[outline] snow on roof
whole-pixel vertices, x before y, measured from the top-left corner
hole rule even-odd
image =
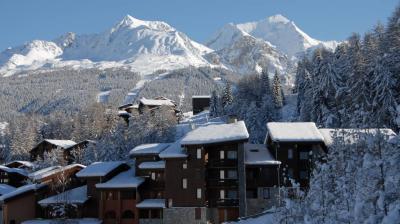
[[[169,143],[154,143],[150,144],[144,144],[137,146],[131,150],[129,154],[130,156],[143,155],[151,155],[158,154],[168,147],[171,144]]]
[[[84,218],[80,219],[72,219],[62,220],[62,223],[66,223],[81,224],[99,224],[103,223],[103,221],[95,218]],[[52,219],[39,219],[37,220],[30,220],[24,221],[20,224],[54,224],[56,220]]]
[[[165,99],[151,99],[141,98],[140,101],[140,103],[145,104],[143,105],[158,106],[166,105],[169,106],[175,106],[175,104],[171,101],[173,100]]]
[[[324,138],[318,130],[314,122],[268,122],[267,125],[267,131],[272,140],[272,141],[285,142],[323,142]]]
[[[76,145],[77,143],[71,140],[62,140],[48,139],[44,139],[44,141],[45,141],[52,144],[65,149],[70,147]]]
[[[19,168],[12,168],[2,165],[0,165],[0,170],[1,170],[7,173],[17,173],[23,176],[28,176],[28,172],[26,170]]]
[[[13,163],[18,163],[24,166],[31,168],[33,167],[33,163],[28,161],[24,161],[16,160],[15,161],[11,161],[11,162],[5,164],[5,166],[8,166],[12,164]]]
[[[148,162],[142,162],[138,167],[141,169],[164,169],[165,167],[165,161],[150,161]]]
[[[137,204],[136,207],[139,208],[165,208],[165,199],[144,199],[144,200]]]
[[[355,143],[360,136],[359,134],[372,135],[376,135],[379,131],[388,138],[389,141],[395,137],[396,133],[391,129],[319,129],[320,132],[324,138],[324,141],[326,146],[330,146],[333,144],[335,136],[336,137],[344,137],[345,144],[346,143],[352,144]]]
[[[144,179],[140,177],[136,177],[134,168],[132,168],[128,170],[120,173],[111,179],[104,183],[102,183],[96,184],[96,188],[104,188],[108,189],[113,188],[113,189],[120,188],[136,188],[144,182]]]
[[[209,95],[193,95],[192,98],[211,98],[211,96]]]
[[[15,189],[15,190],[1,196],[0,197],[0,201],[4,202],[6,200],[22,194],[30,191],[34,191],[39,189],[45,186],[44,184],[28,184]]]
[[[248,165],[277,165],[281,164],[281,162],[276,160],[271,154],[264,144],[252,144],[246,143],[244,144],[245,154],[245,164]]]
[[[0,184],[0,196],[11,192],[15,190],[16,188],[12,186],[5,184]]]
[[[79,171],[76,175],[78,177],[101,177],[107,175],[107,174],[125,163],[121,161],[112,161],[108,162],[96,162],[91,164],[85,168]]]
[[[173,158],[185,158],[188,156],[184,151],[184,150],[181,145],[181,139],[171,144],[163,151],[159,154],[159,157],[164,159]]]
[[[44,206],[54,204],[65,204],[63,203],[72,204],[81,204],[85,203],[88,199],[87,194],[87,187],[85,184],[84,186],[78,187],[47,198],[43,199],[38,202],[41,206]]]
[[[130,116],[130,112],[129,114],[127,111],[121,110],[119,112],[118,110],[118,115],[121,116]]]
[[[244,121],[238,121],[238,122],[226,124],[212,124],[205,126],[199,127],[188,133],[183,138],[181,142],[182,145],[209,144],[214,143],[242,140],[247,140],[249,137],[249,135],[246,127]]]
[[[64,170],[68,170],[76,167],[85,168],[86,166],[79,164],[71,164],[63,167],[61,166],[53,166],[42,169],[29,174],[29,177],[33,180],[39,180],[48,177]]]

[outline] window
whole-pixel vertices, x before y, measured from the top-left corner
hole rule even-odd
[[[293,149],[288,149],[288,159],[293,159]]]
[[[182,180],[182,187],[183,189],[187,189],[187,179],[185,178],[183,179]]]
[[[228,151],[227,157],[229,158],[227,159],[237,159],[237,151]]]
[[[301,151],[299,156],[300,158],[300,160],[308,160],[309,156],[309,153],[307,152]]]
[[[195,208],[195,218],[196,220],[200,220],[201,218],[201,208]]]
[[[134,213],[130,210],[125,210],[122,214],[122,219],[134,219]]]
[[[306,171],[300,171],[300,179],[306,180],[307,178],[308,180],[308,172]]]
[[[187,169],[187,161],[184,161],[182,167],[183,169]]]
[[[220,199],[225,199],[225,190],[220,190]]]
[[[202,157],[202,150],[203,149],[199,148],[197,150],[197,159],[201,159]]]
[[[171,199],[168,199],[168,207],[173,207],[173,199],[169,198]]]
[[[220,170],[220,179],[225,179],[225,171],[224,170]]]
[[[201,199],[202,197],[202,189],[201,188],[197,188],[197,199]]]
[[[151,179],[154,180],[156,179],[156,173],[155,172],[151,172]]]
[[[231,179],[237,179],[237,171],[235,170],[228,170],[228,178]]]
[[[263,188],[262,190],[262,194],[264,199],[270,199],[270,189],[268,188]]]
[[[220,160],[225,159],[225,153],[222,149],[220,152],[220,159],[222,159]]]
[[[228,190],[227,194],[227,198],[232,199],[237,199],[237,191],[233,190]]]
[[[121,199],[135,199],[136,197],[135,193],[137,192],[133,191],[121,191],[120,194]]]
[[[289,168],[288,171],[288,177],[290,178],[294,178],[294,172],[292,168]]]

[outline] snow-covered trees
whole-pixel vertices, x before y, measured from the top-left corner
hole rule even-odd
[[[284,99],[283,92],[279,75],[278,71],[275,71],[275,73],[273,79],[273,83],[272,87],[273,97],[276,108],[280,109],[281,108],[283,107]]]
[[[222,105],[224,108],[230,105],[231,103],[232,105],[233,100],[233,96],[231,84],[228,81],[225,85],[223,92],[222,101]]]
[[[299,115],[299,120],[306,121],[314,121],[322,126],[329,127],[388,127],[396,130],[400,128],[396,122],[399,116],[396,109],[400,101],[400,80],[399,76],[400,72],[399,53],[400,49],[399,44],[400,25],[398,21],[400,17],[400,9],[396,9],[386,29],[380,23],[370,32],[366,33],[362,39],[359,34],[354,34],[345,42],[339,45],[333,53],[323,49],[316,49],[311,61],[306,58],[299,62],[296,77],[296,90],[298,94],[298,100],[297,111]]]
[[[396,185],[400,180],[398,161],[400,163],[399,138],[387,135],[384,130],[347,130],[335,130],[333,145],[329,146],[329,151],[325,162],[316,165],[310,183],[310,188],[305,197],[294,200],[289,200],[289,207],[281,210],[281,220],[286,220],[289,213],[293,217],[302,217],[297,219],[297,223],[396,223],[400,215],[399,211],[400,185]]]

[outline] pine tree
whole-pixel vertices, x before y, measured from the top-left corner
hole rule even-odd
[[[220,99],[217,93],[218,92],[214,90],[212,93],[210,101],[210,116],[213,117],[217,117],[221,115],[221,106]]]
[[[275,73],[273,81],[273,97],[276,109],[277,108],[282,108],[283,106],[283,102],[282,89],[280,80],[278,71],[275,71]]]
[[[230,105],[232,104],[233,100],[233,95],[231,85],[228,81],[225,85],[225,87],[223,91],[222,101],[222,105],[224,109],[225,108]]]
[[[268,69],[267,68],[263,68],[261,75],[262,84],[263,88],[263,95],[272,95],[271,92],[271,87],[270,80],[268,72]]]

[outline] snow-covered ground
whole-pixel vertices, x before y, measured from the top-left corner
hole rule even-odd
[[[274,213],[264,213],[266,214],[261,214],[259,215],[241,219],[241,220],[233,222],[228,222],[224,224],[273,224],[278,223],[274,216]]]

